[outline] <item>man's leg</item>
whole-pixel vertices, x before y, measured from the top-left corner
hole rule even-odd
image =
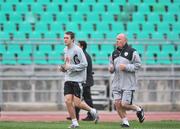
[[[122,102],[122,98],[123,92],[121,91],[117,91],[115,90],[111,93],[113,93],[114,103],[116,110],[118,114],[122,120],[122,125],[120,126],[125,127],[129,127],[129,123],[127,118],[126,109],[123,108],[121,102]]]
[[[142,108],[141,107],[134,104],[132,104],[134,91],[124,91],[123,94],[122,103],[121,103],[123,108],[127,110],[131,110],[136,111],[137,117],[139,118],[139,122],[142,123],[144,121],[145,117],[144,116],[144,112]]]
[[[79,109],[83,109],[89,112],[90,112],[93,117],[95,121],[95,123],[97,123],[99,119],[99,117],[96,109],[92,108],[83,101],[81,101],[81,99],[75,96],[74,97],[74,102],[75,106],[81,108]]]
[[[88,86],[84,86],[83,89],[83,96],[84,100],[87,104],[88,105],[93,108],[93,103],[91,95],[91,89],[90,88],[92,87]],[[93,119],[93,118],[90,112],[88,112],[87,115],[87,117],[81,120],[89,121],[92,121]]]
[[[73,96],[72,94],[68,94],[66,95],[65,96],[65,101],[67,109],[68,112],[72,120],[72,125],[69,127],[71,128],[71,126],[74,126],[78,127],[79,125],[76,118],[75,113],[73,102],[74,97]]]

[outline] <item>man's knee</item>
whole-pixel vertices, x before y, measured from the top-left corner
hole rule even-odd
[[[72,104],[72,98],[70,97],[65,97],[65,103],[68,104]]]
[[[121,101],[119,100],[115,100],[114,104],[116,108],[120,108],[121,106]]]

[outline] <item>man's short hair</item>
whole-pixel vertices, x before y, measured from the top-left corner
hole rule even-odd
[[[64,34],[70,35],[71,39],[75,39],[75,33],[71,31],[68,31]]]
[[[81,49],[86,50],[87,46],[87,43],[83,40],[81,40],[77,42],[81,45],[80,46],[84,47]]]

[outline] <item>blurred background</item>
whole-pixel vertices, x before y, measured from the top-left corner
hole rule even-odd
[[[93,61],[93,67],[95,84],[92,88],[92,95],[95,107],[101,110],[111,111],[114,110],[111,93],[111,83],[112,75],[108,73],[109,56],[115,48],[116,36],[119,33],[125,33],[128,38],[128,43],[138,51],[142,60],[142,68],[138,73],[139,90],[135,93],[135,102],[143,106],[146,111],[180,111],[180,12],[180,0],[0,0],[0,103],[2,110],[7,111],[64,111],[65,107],[63,95],[63,89],[64,77],[62,73],[58,72],[57,66],[64,63],[63,58],[63,51],[64,47],[63,36],[66,31],[73,31],[76,35],[76,40],[85,40],[88,44],[88,51],[92,57]]]

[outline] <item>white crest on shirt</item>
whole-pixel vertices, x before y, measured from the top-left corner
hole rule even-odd
[[[125,52],[124,55],[127,56],[128,56],[128,52]]]

